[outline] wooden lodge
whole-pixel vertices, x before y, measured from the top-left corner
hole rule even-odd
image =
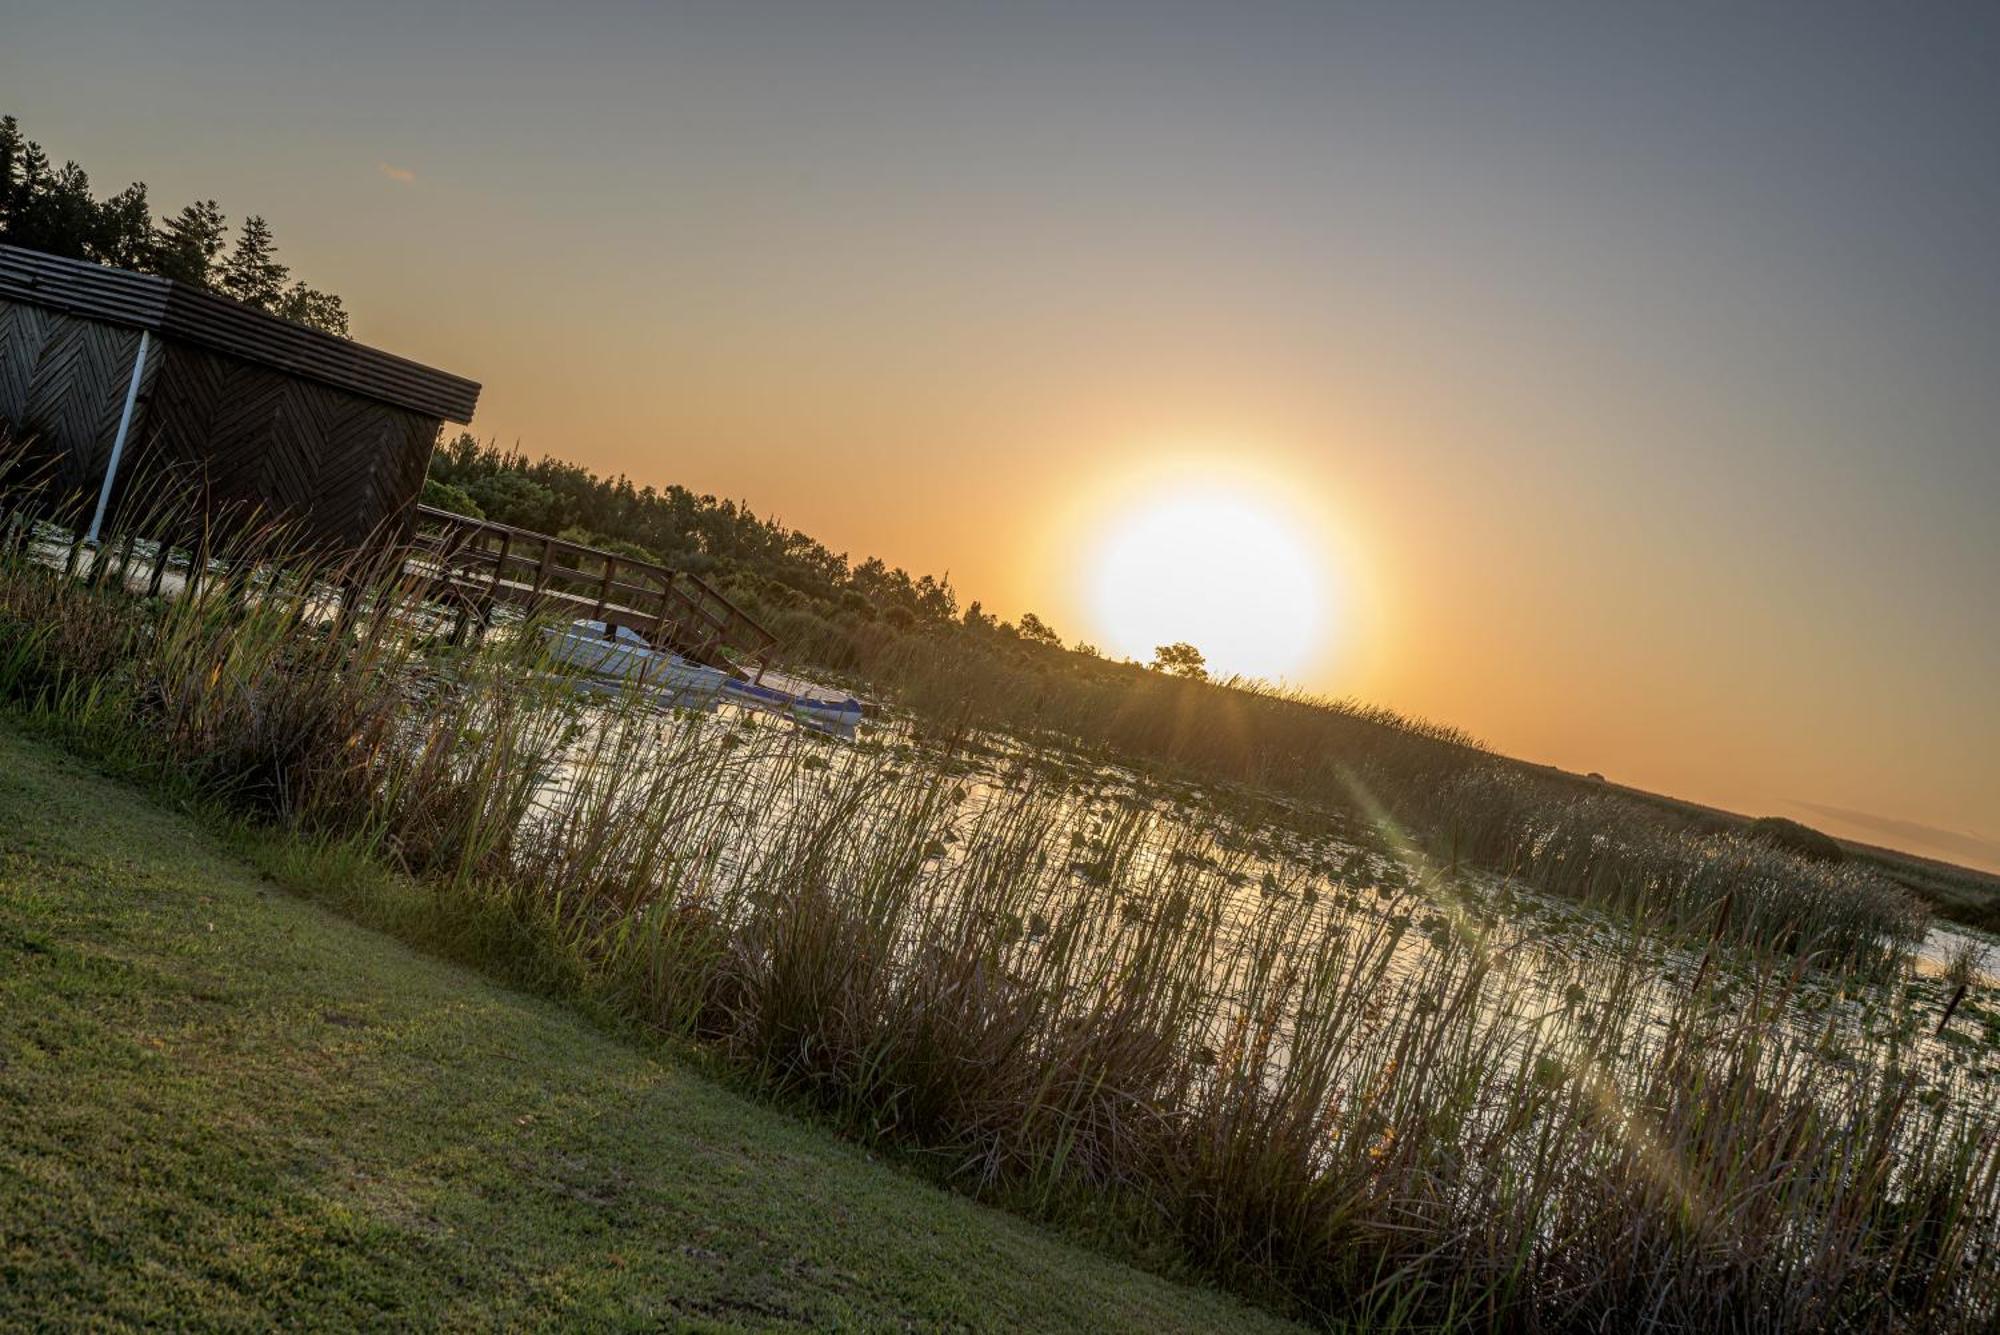
[[[57,486],[87,498],[101,496],[92,528],[115,523],[122,507],[171,483],[194,488],[211,515],[231,511],[292,520],[317,545],[353,548],[373,538],[399,539],[408,530],[442,422],[469,422],[481,388],[474,382],[262,312],[208,291],[152,276],[0,245],[0,422],[51,464]]]
[[[430,599],[453,608],[460,626],[484,627],[501,604],[540,614],[615,621],[701,662],[757,674],[772,660],[776,639],[717,590],[690,572],[418,504],[441,423],[470,421],[480,385],[170,280],[0,245],[0,423],[88,520],[75,528],[76,548],[122,532],[126,568],[148,504],[186,494],[211,524],[233,515],[288,523],[301,546],[319,553],[395,552]],[[181,533],[146,533],[165,542],[149,581],[157,592],[172,549],[184,545],[191,579],[205,563]]]

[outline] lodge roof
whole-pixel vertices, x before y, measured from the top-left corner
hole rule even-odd
[[[475,382],[251,308],[218,294],[162,278],[0,244],[0,301],[22,302],[105,323],[143,329],[368,398],[454,422],[470,421],[481,387]]]

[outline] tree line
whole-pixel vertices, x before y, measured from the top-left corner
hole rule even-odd
[[[623,474],[606,478],[579,464],[546,456],[536,460],[462,433],[436,450],[425,489],[424,503],[680,569],[709,578],[788,641],[836,667],[852,666],[888,637],[948,635],[1005,655],[1053,666],[1057,661],[1101,660],[1099,651],[1087,643],[1068,644],[1042,617],[1026,611],[1016,623],[992,616],[976,600],[962,606],[948,576],[914,576],[873,556],[858,561],[740,503],[680,487],[639,486]],[[1153,665],[1177,676],[1204,677],[1203,657],[1192,645],[1178,644],[1161,647]]]
[[[731,500],[696,494],[678,485],[638,487],[625,475],[605,479],[582,465],[550,457],[534,460],[463,433],[434,454],[425,495],[427,503],[705,575],[748,577],[768,603],[803,603],[904,628],[958,624],[964,616],[948,577],[913,576],[874,557],[855,564],[808,536]],[[976,603],[966,612],[982,617]]]
[[[87,171],[73,160],[57,167],[39,143],[25,137],[15,116],[0,117],[0,243],[157,275],[219,293],[276,316],[344,337],[349,335],[349,318],[339,298],[291,277],[289,267],[278,260],[273,231],[260,215],[245,216],[232,245],[226,217],[215,200],[198,200],[156,223],[144,182],[136,182],[101,200],[94,195]]]
[[[1102,662],[1091,644],[1065,645],[1062,635],[1032,611],[1012,623],[987,613],[977,600],[962,607],[948,576],[916,575],[872,557],[856,562],[740,503],[675,487],[637,487],[625,475],[605,479],[580,465],[548,457],[534,461],[463,434],[438,448],[424,496],[432,504],[709,576],[790,641],[837,667],[853,665],[888,638],[949,633],[960,644],[1042,664]],[[0,243],[167,277],[324,331],[348,336],[348,317],[339,298],[292,278],[264,218],[245,216],[232,245],[226,217],[215,200],[199,200],[156,222],[143,181],[99,200],[83,167],[71,160],[60,166],[8,116],[0,117]],[[1161,647],[1152,666],[1180,676],[1205,676],[1200,652],[1188,644]]]

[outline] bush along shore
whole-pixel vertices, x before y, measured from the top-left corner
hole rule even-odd
[[[15,492],[0,567],[0,700],[82,753],[291,836],[314,867],[387,867],[428,887],[431,908],[399,925],[426,945],[700,1048],[756,1086],[909,1156],[966,1191],[1078,1227],[1113,1228],[1283,1312],[1383,1328],[1986,1330],[2000,1314],[2000,1131],[1987,1090],[2000,1015],[1983,984],[1926,984],[1903,969],[1922,918],[1879,881],[1775,849],[1638,822],[1607,799],[1552,803],[1453,741],[1345,713],[1277,757],[1339,784],[1341,804],[1300,809],[1296,774],[1279,773],[1256,800],[1258,712],[1305,705],[1161,681],[1162,698],[1046,697],[1038,725],[1005,736],[1003,685],[944,660],[904,669],[906,721],[849,745],[749,716],[663,711],[636,697],[585,698],[550,668],[532,624],[453,648],[400,575],[288,565],[269,534],[218,541],[164,597],[144,596],[151,548],[111,541],[97,554],[36,538]],[[1059,708],[1102,711],[1094,759],[1038,742],[1064,725]],[[1178,762],[1177,781],[1102,762],[1116,755]],[[1195,763],[1202,746],[1238,756],[1239,773]]]

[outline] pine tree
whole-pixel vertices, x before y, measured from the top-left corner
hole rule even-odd
[[[48,173],[48,161],[39,145],[23,137],[14,116],[0,117],[0,238],[19,244],[17,223]]]
[[[289,268],[275,259],[275,244],[268,226],[259,215],[245,217],[241,232],[219,274],[217,285],[222,292],[258,310],[273,310],[282,298]]]
[[[67,162],[59,171],[49,171],[47,158],[36,143],[28,142],[23,156],[24,168],[12,205],[7,236],[9,243],[71,258],[86,259],[97,222],[97,206],[91,195],[88,175],[77,163]]]
[[[0,118],[0,238],[9,233],[9,220],[13,211],[18,176],[21,170],[26,144],[20,133],[16,118],[10,115]]]
[[[214,287],[216,261],[225,246],[227,219],[213,199],[190,204],[160,226],[154,237],[150,268],[159,275],[198,287]]]
[[[44,186],[51,170],[48,156],[37,142],[28,140],[23,142],[21,149],[14,202],[17,214],[34,194]]]
[[[128,269],[144,269],[150,266],[153,246],[153,227],[145,183],[137,182],[96,206],[96,224],[88,248],[89,256],[101,263]]]
[[[154,227],[146,184],[138,181],[100,203],[92,197],[88,175],[74,161],[54,170],[41,146],[25,137],[15,116],[0,116],[0,242],[118,267],[150,272],[190,285],[223,292],[254,307],[344,337],[348,332],[348,317],[338,297],[290,279],[288,267],[277,260],[272,230],[260,216],[246,217],[234,248],[229,247],[226,218],[215,200],[196,201]]]

